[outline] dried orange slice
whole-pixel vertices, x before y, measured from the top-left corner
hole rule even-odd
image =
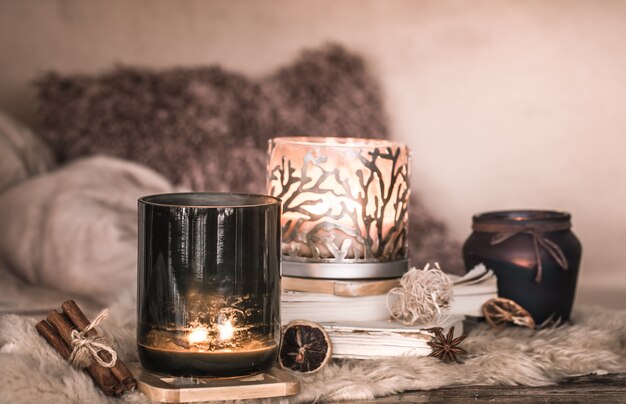
[[[531,315],[521,306],[514,301],[506,298],[497,297],[499,298],[493,298],[484,303],[482,307],[482,311],[488,323],[495,328],[506,324],[512,324],[523,327],[531,328],[535,328],[535,322]]]
[[[301,320],[297,320],[291,322],[284,327],[281,341],[281,345],[279,353],[279,363],[282,368],[298,372],[307,373],[313,373],[318,371],[324,367],[330,360],[332,355],[332,348],[329,336],[323,327],[313,322]]]

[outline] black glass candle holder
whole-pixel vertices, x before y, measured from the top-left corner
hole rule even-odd
[[[272,365],[277,352],[280,335],[280,200],[269,196],[219,193],[182,193],[147,196],[139,199],[138,321],[137,340],[140,359],[143,366],[150,371],[180,376],[206,376],[225,377],[245,375],[264,371]]]

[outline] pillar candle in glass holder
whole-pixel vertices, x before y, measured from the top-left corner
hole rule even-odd
[[[328,278],[381,278],[399,276],[407,269],[407,226],[409,193],[410,152],[405,145],[385,140],[369,139],[318,137],[283,137],[269,140],[267,193],[282,200],[282,231],[283,273],[287,275]]]
[[[152,371],[180,376],[235,376],[259,372],[271,367],[276,355],[280,334],[279,300],[280,296],[280,201],[270,196],[209,193],[184,193],[148,196],[139,199],[138,339],[139,354],[143,367]]]

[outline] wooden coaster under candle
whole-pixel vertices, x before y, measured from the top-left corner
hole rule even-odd
[[[272,368],[265,372],[256,375],[232,378],[176,377],[151,373],[142,368],[139,363],[131,363],[130,367],[137,380],[138,390],[145,394],[151,401],[177,403],[199,401],[252,399],[289,396],[297,394],[299,390],[299,384],[296,378],[290,375],[285,371],[276,368]]]

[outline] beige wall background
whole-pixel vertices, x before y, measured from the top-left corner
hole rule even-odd
[[[574,228],[584,247],[578,302],[596,302],[626,309],[626,7],[626,1],[586,1],[564,0],[542,1],[372,1],[368,0],[264,1],[160,1],[0,0],[0,107],[30,123],[35,117],[30,81],[47,70],[90,73],[104,70],[117,63],[162,67],[216,63],[253,76],[263,75],[292,59],[304,47],[313,47],[332,39],[364,54],[384,87],[394,137],[409,144],[413,151],[413,185],[426,204],[448,224],[454,236],[461,241],[469,234],[470,216],[479,211],[512,208],[547,208],[569,210],[573,215]]]

